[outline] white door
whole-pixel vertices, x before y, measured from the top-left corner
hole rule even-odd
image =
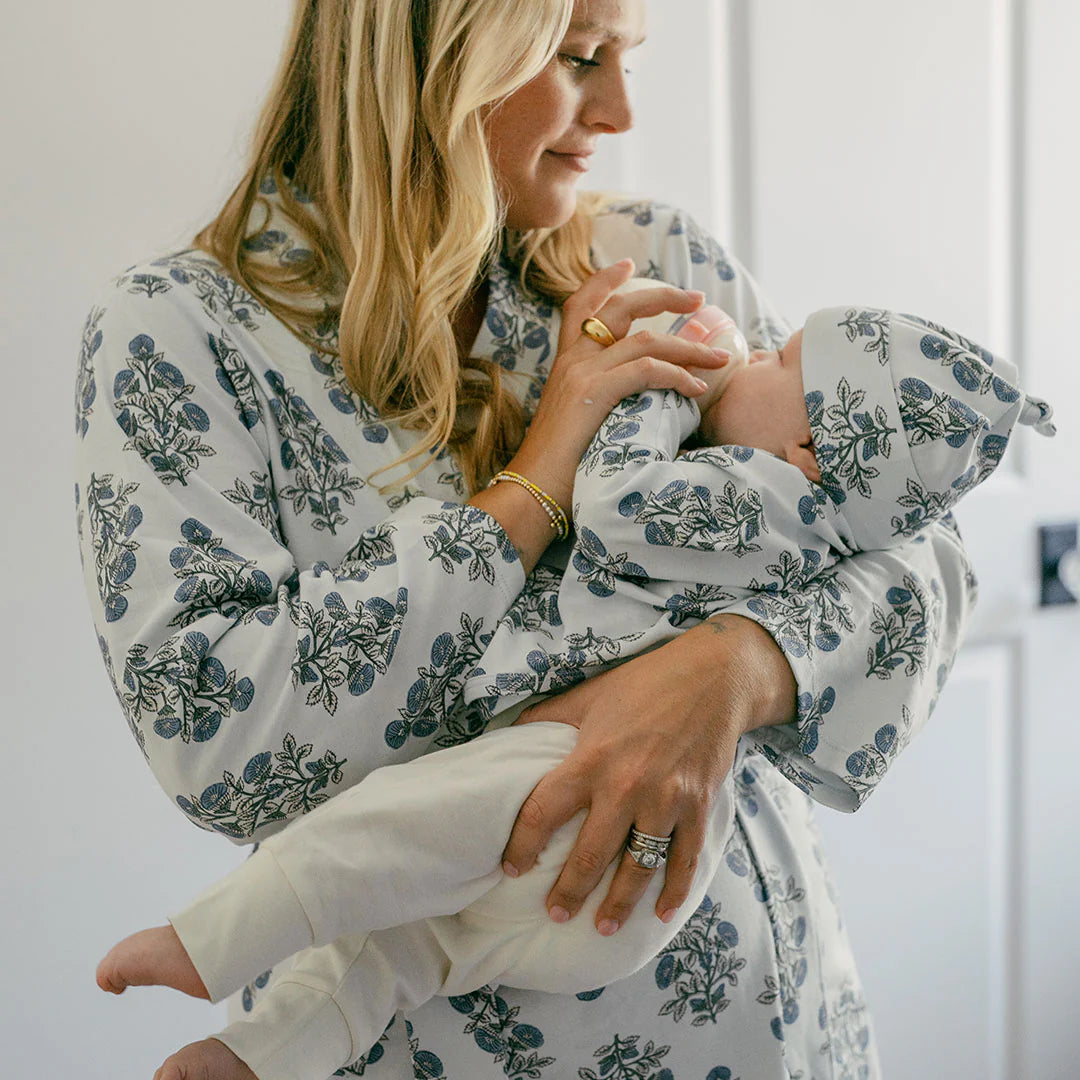
[[[651,5],[649,39],[635,68],[637,128],[591,180],[660,197],[694,212],[748,266],[796,326],[815,308],[850,302],[919,312],[956,328],[1018,362],[1026,386],[1054,403],[1060,434],[1052,442],[1023,431],[1001,471],[960,507],[959,520],[981,582],[977,618],[931,722],[862,811],[851,817],[819,812],[878,1031],[886,1076],[1052,1080],[1080,1077],[1071,975],[1080,965],[1075,898],[1080,881],[1080,801],[1072,764],[1080,758],[1080,711],[1071,677],[1080,671],[1080,610],[1076,605],[1039,609],[1038,526],[1080,522],[1080,357],[1071,346],[1080,293],[1080,49],[1080,5],[1067,0],[911,0],[898,4],[839,0],[659,0]]]

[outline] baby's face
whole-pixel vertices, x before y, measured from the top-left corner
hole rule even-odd
[[[724,392],[702,417],[700,431],[706,442],[713,445],[739,445],[762,449],[796,464],[812,479],[820,480],[813,453],[812,438],[805,402],[801,360],[802,331],[798,330],[780,351],[759,350],[750,354],[748,364],[734,372]]]

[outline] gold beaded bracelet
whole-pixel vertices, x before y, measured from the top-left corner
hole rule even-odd
[[[556,500],[526,478],[515,472],[504,469],[494,476],[486,487],[491,488],[501,481],[509,481],[515,483],[524,488],[536,499],[548,514],[551,527],[556,532],[556,538],[560,541],[566,539],[569,533],[569,523],[566,515]]]

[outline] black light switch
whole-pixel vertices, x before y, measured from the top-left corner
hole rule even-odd
[[[1078,527],[1076,523],[1068,525],[1042,526],[1039,530],[1042,585],[1041,596],[1041,606],[1046,606],[1077,603],[1080,598],[1074,578],[1080,574],[1080,553],[1078,549]]]

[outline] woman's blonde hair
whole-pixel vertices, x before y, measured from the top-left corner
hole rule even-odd
[[[524,410],[506,385],[508,373],[497,364],[476,358],[460,362],[451,319],[503,247],[517,264],[523,288],[559,304],[588,277],[591,221],[600,197],[581,197],[575,217],[559,228],[508,234],[482,124],[489,107],[540,73],[549,62],[569,23],[573,0],[298,0],[287,46],[256,130],[250,167],[216,218],[195,240],[313,349],[339,354],[350,386],[380,413],[423,435],[415,446],[385,470],[421,458],[412,470],[380,490],[401,487],[447,446],[462,470],[469,493],[477,491],[512,455],[524,434]],[[268,177],[276,183],[282,210],[304,237],[309,254],[283,264],[260,254],[251,218],[261,190]]]

